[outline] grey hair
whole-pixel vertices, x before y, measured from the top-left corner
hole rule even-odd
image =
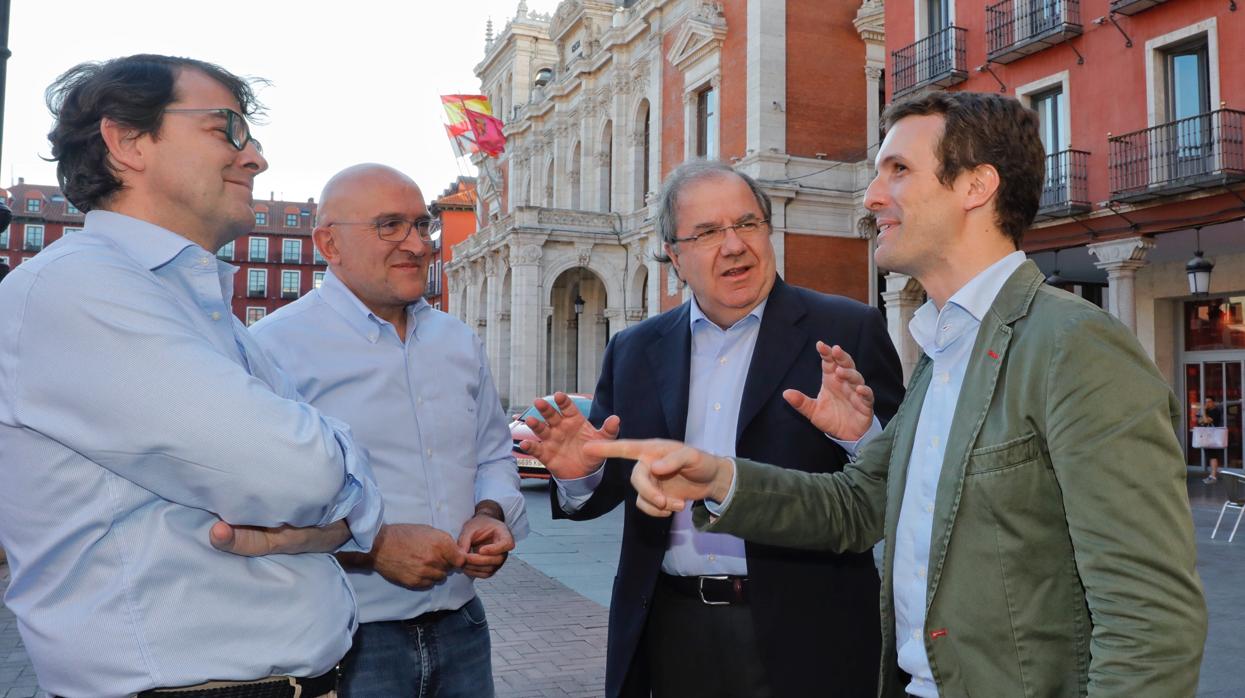
[[[761,188],[758,182],[747,174],[735,170],[728,164],[721,161],[691,160],[681,164],[672,171],[662,184],[657,196],[658,210],[655,222],[655,229],[663,242],[672,245],[676,245],[677,229],[676,211],[678,196],[686,186],[696,181],[713,176],[731,175],[740,178],[746,183],[753,194],[762,213],[762,218],[768,221],[771,217],[772,207],[770,198]],[[656,260],[663,263],[672,261],[662,247],[653,254]]]

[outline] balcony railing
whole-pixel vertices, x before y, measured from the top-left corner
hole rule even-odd
[[[1004,0],[986,7],[987,23],[987,59],[996,63],[1009,63],[1022,57],[1065,41],[1082,33],[1080,14],[1080,0]]]
[[[1245,112],[1225,108],[1109,138],[1112,199],[1119,201],[1135,201],[1245,181]]]
[[[1150,8],[1159,4],[1163,4],[1167,0],[1111,0],[1110,5],[1110,11],[1113,13],[1131,16]]]
[[[966,29],[952,26],[932,34],[923,39],[892,53],[893,77],[893,93],[897,97],[925,86],[947,87],[964,81],[967,76],[965,44]]]
[[[281,298],[288,300],[297,299],[299,296],[299,292],[296,290],[292,291],[286,290],[281,291]]]
[[[1068,149],[1047,156],[1047,161],[1044,185],[1042,191],[1037,219],[1044,220],[1088,212],[1092,208],[1088,198],[1087,176],[1089,152]]]
[[[266,295],[266,289],[253,288],[247,290],[247,298],[264,298]]]

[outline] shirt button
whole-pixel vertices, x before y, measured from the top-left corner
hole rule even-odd
[[[716,560],[716,555],[714,554],[709,554],[708,556],[708,560],[712,562]]]
[[[939,437],[935,436],[931,438],[931,445],[936,448],[939,446]]]
[[[378,337],[378,333],[372,333],[370,334],[369,335],[369,340],[373,342],[377,341]]]
[[[719,359],[719,364],[721,365],[725,365],[729,362],[728,361],[726,357],[723,357]]]
[[[418,405],[422,405],[424,401],[423,401],[422,397],[417,397],[417,403]]]
[[[713,407],[715,411],[720,411],[721,407],[720,403],[714,403]]]
[[[426,449],[426,453],[428,456],[432,456],[433,452],[431,448]]]
[[[925,505],[925,511],[932,514],[934,511],[935,506],[931,503],[929,503]]]
[[[948,372],[944,372],[939,375],[939,379],[943,384],[949,383],[950,377]]]
[[[920,639],[920,632],[917,628],[912,631],[912,637],[915,641]]]
[[[214,321],[219,321],[221,317],[221,313],[218,311],[213,311],[211,314],[211,319]]]
[[[204,266],[208,266],[211,262],[210,258],[208,257],[202,257],[200,260],[200,264]]]
[[[917,573],[919,577],[924,578],[926,574],[926,570],[924,566],[919,566],[921,567],[918,567]]]

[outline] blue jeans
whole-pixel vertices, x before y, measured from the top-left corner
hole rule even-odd
[[[482,602],[476,597],[460,609],[431,622],[385,621],[360,624],[354,638],[353,646],[342,662],[342,677],[338,694],[341,698],[492,697],[494,693],[491,665],[490,636]]]

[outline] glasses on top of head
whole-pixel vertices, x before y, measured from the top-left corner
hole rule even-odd
[[[400,242],[407,240],[412,231],[416,231],[420,240],[426,243],[431,242],[435,237],[440,227],[440,223],[438,219],[427,217],[412,219],[394,216],[383,217],[373,221],[361,222],[338,221],[326,224],[330,226],[335,225],[358,225],[372,227],[381,241]]]
[[[254,142],[257,152],[263,153],[262,144],[251,136],[248,123],[242,115],[228,108],[165,108],[163,113],[215,113],[224,116],[226,121],[223,131],[231,145],[240,152],[250,143]]]
[[[675,237],[673,242],[707,248],[720,246],[725,239],[727,230],[734,230],[739,237],[750,240],[758,238],[762,234],[768,234],[770,230],[768,219],[746,221],[734,224],[706,229],[696,234],[681,238]]]

